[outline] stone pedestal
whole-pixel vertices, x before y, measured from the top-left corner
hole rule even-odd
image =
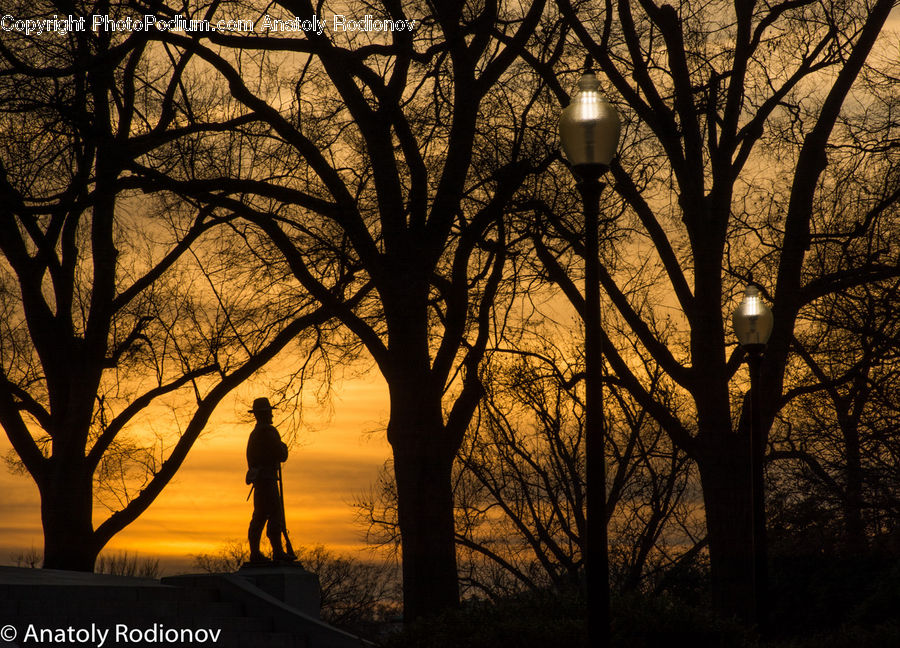
[[[319,618],[320,612],[320,589],[317,575],[296,564],[286,563],[277,563],[261,564],[245,563],[235,574],[247,580],[259,589],[308,615]]]

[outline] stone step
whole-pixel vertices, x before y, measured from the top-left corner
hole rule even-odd
[[[178,600],[140,600],[134,601],[89,599],[74,599],[60,599],[52,602],[30,599],[0,602],[0,610],[9,615],[38,615],[47,613],[48,605],[59,611],[65,611],[73,615],[88,616],[95,616],[99,618],[113,619],[138,612],[146,618],[161,617],[187,617],[199,615],[226,617],[241,614],[241,608],[237,603],[223,601],[205,602]]]
[[[8,623],[18,629],[20,642],[30,624],[36,629],[90,629],[94,627],[107,633],[107,646],[158,648],[162,645],[214,645],[218,648],[360,648],[366,642],[326,625],[318,619],[319,598],[318,581],[314,575],[296,567],[274,566],[266,569],[243,570],[239,573],[220,575],[198,574],[173,577],[158,581],[46,570],[30,570],[0,567],[0,625]],[[142,634],[134,635],[135,641],[114,641],[117,623],[139,632],[167,630],[182,631],[221,631],[216,641],[211,638],[204,642],[149,640]],[[54,641],[56,646],[81,645],[85,642]],[[18,645],[41,645],[34,641]]]
[[[92,601],[135,601],[139,600],[176,601],[188,594],[194,600],[217,600],[212,597],[216,594],[214,590],[196,591],[184,590],[174,587],[160,585],[147,587],[124,587],[100,585],[92,586],[77,586],[36,584],[15,586],[14,596],[19,599],[51,601],[74,599]]]

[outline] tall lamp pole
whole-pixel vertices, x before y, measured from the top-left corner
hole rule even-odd
[[[599,81],[591,70],[587,70],[579,81],[579,89],[561,115],[559,128],[563,151],[580,181],[578,186],[583,199],[585,251],[585,360],[586,378],[585,433],[586,497],[586,518],[585,563],[588,615],[588,637],[591,648],[609,645],[610,629],[610,602],[606,499],[606,472],[604,444],[604,416],[602,382],[602,355],[599,278],[599,197],[604,185],[599,179],[608,169],[616,151],[621,129],[620,120],[614,108],[599,91]]]
[[[749,403],[750,413],[749,455],[750,459],[751,517],[753,606],[752,615],[760,629],[765,625],[766,559],[764,479],[763,467],[765,444],[761,429],[760,402],[761,360],[773,328],[774,319],[773,313],[761,298],[759,288],[751,283],[746,288],[744,298],[732,315],[734,331],[747,356],[751,382]]]

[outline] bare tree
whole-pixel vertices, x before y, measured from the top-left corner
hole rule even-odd
[[[321,590],[323,619],[337,626],[354,630],[361,629],[368,623],[386,620],[400,611],[400,586],[398,565],[392,560],[370,562],[344,555],[337,555],[322,545],[303,547],[298,551],[298,558],[304,566],[318,575]]]
[[[130,555],[126,550],[115,554],[102,554],[96,559],[95,572],[105,574],[142,578],[157,579],[160,574],[160,566],[158,558]],[[10,555],[17,567],[25,567],[34,569],[39,567],[43,561],[43,554],[33,546],[29,551]]]
[[[454,498],[456,505],[456,531],[462,584],[471,595],[498,598],[527,589],[579,590],[582,586],[585,543],[585,498],[583,365],[578,350],[554,344],[554,335],[531,333],[533,350],[522,344],[493,352],[481,378],[487,391],[458,457],[454,478]],[[621,591],[652,587],[666,571],[705,540],[695,520],[699,503],[687,456],[673,447],[664,432],[611,380],[610,433],[607,442],[608,461],[616,469],[610,473],[607,504],[616,584]],[[397,540],[396,491],[388,471],[384,471],[374,489],[357,500],[357,508],[373,545],[389,545]]]
[[[848,175],[828,161],[857,134],[850,126],[857,114],[884,139],[896,142],[895,125],[883,110],[880,118],[855,108],[873,97],[883,103],[894,93],[896,76],[882,75],[879,88],[865,83],[876,64],[882,71],[892,64],[871,57],[894,1],[851,4],[809,1],[764,3],[750,2],[673,3],[558,0],[557,5],[581,47],[594,57],[626,119],[626,142],[610,176],[616,192],[628,209],[618,220],[619,253],[630,243],[640,253],[637,260],[607,251],[599,280],[616,314],[608,320],[624,327],[645,356],[664,371],[670,384],[690,397],[693,410],[679,413],[651,395],[646,376],[634,371],[625,341],[609,332],[603,342],[605,358],[625,388],[656,419],[677,446],[697,462],[703,486],[713,589],[720,611],[754,620],[749,459],[749,420],[737,389],[742,352],[732,348],[725,321],[733,296],[753,274],[774,306],[775,328],[762,366],[762,419],[767,430],[779,407],[799,313],[828,294],[897,275],[897,246],[889,245],[880,255],[844,254],[841,266],[821,275],[809,261],[827,249],[853,249],[897,213],[897,185],[876,181],[859,205],[859,227],[849,229],[819,209],[823,193],[840,187],[833,181]],[[555,226],[541,256],[552,279],[578,304],[578,265],[571,262],[572,246]],[[861,183],[872,179],[862,162],[877,157],[897,166],[884,151],[860,151],[851,175]],[[547,199],[538,207],[547,222],[565,224],[565,215]],[[551,70],[534,65],[563,100],[566,96]],[[606,195],[610,217],[620,208]],[[765,438],[751,451],[762,454]]]
[[[130,555],[126,550],[115,554],[99,554],[95,568],[97,573],[140,578],[158,579],[160,574],[159,558],[145,557]]]
[[[225,227],[234,216],[189,202],[161,187],[145,187],[143,195],[129,188],[127,168],[137,160],[154,169],[204,164],[203,139],[244,121],[225,117],[211,104],[187,98],[188,88],[198,80],[188,71],[188,53],[160,63],[166,52],[152,48],[144,36],[85,31],[60,38],[56,33],[7,32],[0,48],[0,294],[0,422],[14,448],[15,458],[40,490],[45,567],[91,571],[105,543],[144,512],[172,478],[222,398],[308,328],[322,338],[328,314],[302,291],[282,288],[281,280],[259,264],[241,265],[236,255],[256,258],[243,239]],[[40,18],[50,12],[117,12],[115,4],[19,3],[17,16]],[[112,514],[94,527],[94,503],[102,495]],[[159,440],[146,443],[147,417],[155,418]],[[269,301],[261,303],[258,291],[269,291]],[[168,409],[174,414],[166,420],[158,414]]]
[[[832,529],[832,548],[854,556],[865,552],[869,545],[897,532],[900,507],[896,495],[900,481],[896,459],[900,452],[897,430],[900,422],[900,384],[897,364],[899,331],[897,325],[898,285],[895,281],[887,285],[863,286],[821,301],[796,344],[806,372],[798,371],[794,384],[784,397],[790,400],[778,418],[772,434],[770,457],[776,462],[773,469],[780,486],[777,496],[783,502],[779,525],[790,524],[790,512],[814,502],[814,508]]]
[[[403,556],[405,618],[409,620],[458,604],[451,479],[452,464],[482,392],[478,369],[494,331],[492,310],[507,262],[508,233],[502,216],[526,177],[547,163],[550,154],[536,101],[541,82],[514,61],[541,21],[546,4],[541,0],[513,6],[383,2],[379,8],[383,17],[402,23],[414,19],[417,28],[376,34],[306,33],[303,38],[212,34],[208,44],[170,32],[153,35],[179,51],[203,60],[215,71],[248,118],[264,123],[267,131],[254,133],[243,152],[268,162],[263,175],[254,167],[221,169],[221,173],[162,179],[151,170],[134,168],[143,177],[240,215],[268,237],[297,281],[366,348],[388,383],[391,413],[386,433],[393,449]],[[274,17],[327,15],[330,5],[284,0],[265,7]],[[338,300],[335,277],[351,276],[355,286],[371,285],[373,291],[354,309]]]

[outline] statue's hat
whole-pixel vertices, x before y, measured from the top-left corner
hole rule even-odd
[[[255,399],[254,399],[252,407],[253,408],[247,411],[251,413],[262,412],[270,412],[274,409],[269,402],[268,398],[264,397],[260,397]]]

